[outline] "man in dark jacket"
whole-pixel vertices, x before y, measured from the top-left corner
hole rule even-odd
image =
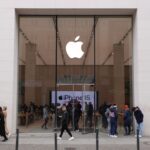
[[[6,136],[5,125],[4,116],[1,106],[0,109],[0,136],[3,136],[4,138],[3,142],[7,141],[8,139]]]
[[[143,123],[144,116],[142,112],[139,107],[133,107],[132,110],[134,113],[135,118],[136,120],[137,126],[137,130],[139,130],[139,137],[142,137]]]
[[[74,138],[71,133],[69,129],[68,128],[68,113],[66,109],[66,106],[63,106],[62,109],[63,113],[62,114],[62,124],[60,136],[59,135],[58,140],[61,140],[62,138],[62,136],[65,129],[70,136],[69,140],[73,140]]]

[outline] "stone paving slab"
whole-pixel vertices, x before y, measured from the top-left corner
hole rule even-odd
[[[54,133],[43,134],[39,133],[36,134],[22,134],[20,135],[19,144],[19,150],[55,150],[54,147]],[[96,141],[95,138],[95,134],[89,134],[73,133],[75,140],[71,141],[68,141],[68,137],[69,138],[67,134],[64,134],[63,139],[63,140],[58,141],[58,150],[96,150],[96,146],[95,145]],[[99,150],[137,150],[136,147],[136,138],[133,136],[125,136],[119,135],[119,137],[117,138],[111,138],[106,135],[108,134],[100,133],[99,138]],[[16,139],[15,135],[13,135],[9,138],[8,142],[2,143],[4,142],[0,142],[0,150],[15,150],[15,143]],[[140,150],[150,150],[150,137],[144,137],[140,139]]]

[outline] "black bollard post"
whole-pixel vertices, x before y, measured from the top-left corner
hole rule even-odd
[[[57,133],[55,131],[55,136],[54,140],[55,144],[55,150],[57,150]]]
[[[139,133],[139,129],[137,129],[137,150],[140,150],[140,146]]]
[[[96,150],[99,150],[99,131],[100,130],[96,129]]]
[[[18,150],[19,146],[19,129],[16,129],[16,150]]]

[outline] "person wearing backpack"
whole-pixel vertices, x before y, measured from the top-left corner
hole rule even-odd
[[[110,108],[109,116],[110,118],[110,137],[115,137],[116,139],[117,135],[117,112],[116,105],[112,105]]]

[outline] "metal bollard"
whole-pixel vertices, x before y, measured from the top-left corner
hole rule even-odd
[[[99,150],[99,129],[96,129],[96,150]]]
[[[55,144],[55,150],[57,150],[57,133],[55,131],[55,136],[54,140]]]
[[[139,129],[137,129],[137,150],[140,150],[140,146],[139,133]]]
[[[20,149],[19,148],[19,129],[16,129],[16,150]]]

